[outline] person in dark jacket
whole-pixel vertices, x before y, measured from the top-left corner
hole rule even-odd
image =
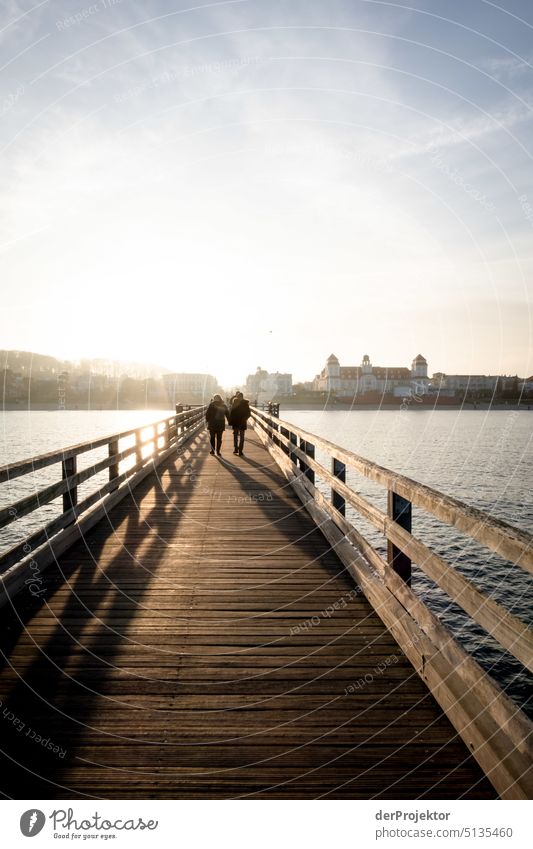
[[[247,426],[247,420],[252,416],[248,399],[244,399],[242,392],[237,392],[232,401],[229,417],[229,422],[233,429],[234,445],[234,453],[243,456],[243,452],[245,433]]]
[[[227,406],[223,401],[220,395],[215,394],[206,411],[206,422],[210,433],[211,455],[215,455],[215,442],[216,444],[216,452],[219,457],[221,453],[222,435],[225,429],[225,423],[227,419],[229,423],[229,414]]]

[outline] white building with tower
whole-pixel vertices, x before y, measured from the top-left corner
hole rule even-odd
[[[312,382],[314,391],[328,392],[339,397],[351,397],[368,393],[393,394],[401,397],[413,394],[427,394],[430,381],[428,377],[428,365],[426,359],[420,354],[415,357],[410,368],[397,366],[389,367],[374,366],[371,362],[369,355],[365,353],[359,366],[341,366],[337,357],[332,353],[328,358],[325,366]]]

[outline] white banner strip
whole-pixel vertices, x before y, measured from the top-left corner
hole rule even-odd
[[[385,849],[389,847],[471,849],[480,846],[492,848],[527,849],[533,845],[531,835],[532,803],[501,801],[385,801],[197,801],[81,801],[12,800],[2,803],[2,844],[9,848],[22,846],[49,847],[63,844],[128,846],[191,847],[206,849],[288,849],[293,846],[308,849],[363,849],[374,846]],[[34,836],[35,844],[27,843]]]

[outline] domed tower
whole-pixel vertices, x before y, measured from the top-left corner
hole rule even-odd
[[[326,367],[327,387],[328,391],[340,389],[340,364],[338,358],[332,353],[327,360]]]
[[[362,374],[372,374],[372,365],[368,354],[365,354],[362,359],[361,370]]]
[[[428,378],[428,365],[426,359],[420,354],[414,358],[412,363],[411,370],[411,374],[412,378]]]
[[[340,377],[340,366],[338,358],[332,353],[327,360],[326,369],[329,377]]]

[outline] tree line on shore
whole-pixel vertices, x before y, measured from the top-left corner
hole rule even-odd
[[[17,376],[9,369],[3,369],[0,375],[4,405],[19,406],[37,405],[74,407],[91,409],[134,408],[145,407],[165,409],[169,407],[169,401],[164,383],[161,379],[153,378],[136,379],[126,376],[114,378],[97,375],[84,375],[75,382],[60,374],[57,378],[53,379],[36,376]]]

